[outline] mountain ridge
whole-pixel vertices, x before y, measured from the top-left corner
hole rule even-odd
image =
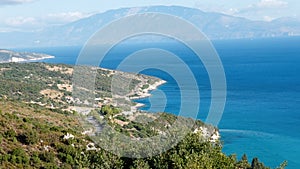
[[[160,13],[174,15],[186,20],[192,23],[211,39],[232,39],[255,38],[281,37],[296,36],[300,36],[300,21],[293,18],[279,18],[269,22],[263,21],[253,21],[245,18],[233,16],[215,12],[205,12],[199,9],[177,6],[153,6],[149,7],[139,7],[115,9],[100,13],[63,25],[50,27],[36,32],[20,32],[0,33],[0,39],[5,40],[0,42],[0,46],[24,46],[25,43],[28,46],[69,46],[82,45],[97,31],[109,23],[122,17],[135,14],[148,13]]]

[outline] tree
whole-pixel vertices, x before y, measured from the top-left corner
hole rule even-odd
[[[270,169],[266,167],[260,162],[259,162],[258,158],[254,157],[256,158],[253,158],[252,163],[251,165],[252,169]]]
[[[18,141],[19,141],[24,144],[29,145],[36,144],[38,141],[39,140],[37,135],[35,131],[30,131],[28,132],[17,136],[19,137],[17,137]]]
[[[285,168],[288,164],[287,160],[286,162],[285,160],[284,162],[280,164],[280,166],[275,169],[285,169]]]
[[[251,167],[248,161],[247,155],[245,154],[244,153],[241,159],[237,164],[237,167],[245,169],[247,169]]]

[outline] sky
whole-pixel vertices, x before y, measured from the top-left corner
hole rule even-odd
[[[64,24],[98,13],[104,12],[111,9],[115,9],[127,7],[162,5],[168,5],[166,6],[176,5],[195,8],[209,12],[218,12],[235,16],[244,17],[253,20],[258,20],[271,21],[274,19],[282,17],[292,17],[300,19],[300,0],[213,0],[215,1],[209,0],[112,0],[104,2],[100,0],[22,0],[0,0],[0,32],[21,31],[29,31],[41,29],[53,25],[59,25]]]

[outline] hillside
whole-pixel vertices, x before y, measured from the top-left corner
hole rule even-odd
[[[248,163],[246,155],[239,161],[233,156],[226,156],[221,151],[221,146],[207,141],[203,141],[201,133],[189,133],[181,142],[171,149],[159,155],[142,159],[139,159],[119,157],[108,152],[95,145],[92,140],[88,136],[84,134],[75,115],[58,112],[36,105],[21,103],[17,101],[9,101],[1,99],[0,102],[0,123],[1,127],[0,134],[0,140],[1,144],[0,153],[0,168],[64,168],[62,169],[71,168],[144,168],[224,168],[233,169],[237,168],[252,169],[264,169],[263,164],[256,159],[253,159],[252,166]],[[161,122],[165,123],[176,116],[166,114],[161,117]],[[137,130],[142,127],[136,124],[132,127]],[[148,133],[145,127],[139,132],[142,133]],[[197,126],[202,126],[202,123],[196,122]]]
[[[68,65],[57,65],[41,63],[6,63],[0,65],[0,81],[1,85],[0,94],[0,168],[194,168],[263,169],[267,168],[255,158],[249,163],[246,155],[239,161],[235,155],[227,156],[221,152],[222,146],[218,137],[218,129],[212,126],[207,125],[200,121],[164,113],[152,113],[142,112],[135,109],[126,110],[124,109],[135,107],[133,102],[115,102],[111,96],[109,88],[111,80],[111,73],[117,73],[112,70],[97,68],[96,93],[98,99],[97,108],[87,109],[88,104],[81,100],[77,101],[72,96],[72,85],[71,80],[73,67]],[[128,158],[115,155],[103,149],[94,137],[101,132],[101,126],[108,125],[117,132],[136,140],[163,134],[168,135],[168,128],[176,121],[187,123],[193,123],[191,130],[180,142],[170,149],[157,155],[145,158]],[[161,80],[153,77],[120,72],[123,78],[133,78],[130,89],[138,96],[142,89],[147,94],[146,83],[150,86]],[[115,135],[108,134],[108,140],[122,146],[135,146],[128,145],[124,142],[115,142]],[[146,144],[133,150],[137,153],[143,152],[147,147],[160,146]],[[126,96],[131,97],[131,92]]]
[[[88,106],[90,103],[85,100],[80,100],[77,98],[73,98],[72,93],[73,88],[72,83],[72,76],[74,69],[72,66],[61,64],[57,65],[42,63],[7,63],[3,64],[0,64],[0,81],[2,85],[0,89],[0,97],[23,101],[29,103],[35,103],[48,108],[70,110],[74,109],[74,105]],[[131,80],[130,89],[127,94],[122,94],[131,97],[136,97],[134,98],[143,97],[152,88],[153,88],[165,82],[153,77],[142,75],[137,75],[110,70],[99,68],[97,68],[97,72],[95,84],[95,100],[89,100],[97,106],[101,106],[103,104],[110,104],[114,105],[118,104],[118,106],[125,110],[130,110],[136,104],[125,98],[121,98],[113,100],[111,94],[111,83],[113,75],[117,77],[123,78],[124,81]]]

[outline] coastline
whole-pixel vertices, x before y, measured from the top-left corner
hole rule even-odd
[[[45,56],[38,58],[30,58],[26,59],[22,58],[14,57],[11,58],[11,61],[8,61],[5,63],[9,62],[27,62],[38,61],[46,59],[54,59],[55,57],[56,56],[46,55]],[[6,62],[2,62],[4,63]]]
[[[151,93],[150,92],[157,89],[160,86],[166,83],[167,83],[167,81],[159,79],[155,83],[151,85],[147,83],[149,86],[148,88],[142,90],[142,92],[138,92],[138,96],[132,97],[130,97],[130,100],[137,104],[133,106],[131,106],[131,113],[137,112],[139,108],[140,108],[146,105],[144,104],[136,102],[135,101],[135,100],[144,98],[151,97]],[[216,128],[211,126],[210,127],[206,127],[204,126],[194,130],[193,133],[201,133],[201,135],[203,135],[205,140],[210,142],[214,144],[218,142],[220,140],[221,136],[219,131],[220,130]],[[141,89],[141,86],[139,86],[138,89]],[[146,84],[142,83],[142,86]],[[125,114],[128,114],[128,112],[125,112]]]
[[[55,57],[55,56],[39,53],[20,52],[16,52],[8,50],[0,49],[0,63],[8,63],[13,62],[17,63],[26,62],[30,62],[42,60],[47,59],[54,59]]]
[[[130,98],[130,100],[135,100],[149,97],[151,96],[150,92],[157,89],[160,86],[166,83],[167,83],[167,81],[159,79],[159,81],[157,81],[153,84],[149,84],[145,83],[147,84],[142,83],[142,85],[149,85],[149,87],[145,89],[141,89],[141,87],[137,88],[141,90],[138,91],[135,90],[135,92],[136,96],[132,96],[128,98]]]
[[[131,106],[131,112],[135,112],[140,108],[146,105],[144,105],[144,104],[136,102],[134,101],[136,100],[144,98],[151,97],[151,93],[150,92],[157,89],[159,86],[163,85],[168,82],[167,81],[159,79],[159,80],[154,83],[155,84],[151,84],[145,83],[150,86],[149,87],[145,89],[143,89],[139,86],[137,90],[142,90],[140,91],[136,91],[136,90],[134,91],[137,96],[129,97],[129,99],[133,102],[137,104],[133,106]],[[146,84],[142,83],[142,86]]]

